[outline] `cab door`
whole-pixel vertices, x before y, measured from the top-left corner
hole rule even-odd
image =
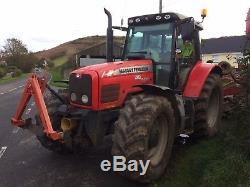
[[[155,82],[156,85],[164,86],[168,87],[172,87],[171,83],[172,75],[172,71],[173,67],[172,62],[173,62],[172,55],[172,34],[171,34],[164,33],[157,36],[153,36],[152,35],[151,40],[158,40],[158,45],[160,46],[158,51],[159,53],[159,58],[155,60],[155,59],[152,58],[154,62]],[[149,41],[152,42],[154,41]]]

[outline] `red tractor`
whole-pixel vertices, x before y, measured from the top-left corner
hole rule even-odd
[[[125,156],[127,160],[150,160],[150,164],[145,175],[141,175],[137,172],[126,172],[122,173],[128,178],[142,182],[149,182],[161,176],[167,167],[175,138],[180,134],[204,136],[213,136],[218,132],[221,119],[222,105],[223,98],[221,80],[222,71],[220,67],[214,64],[202,63],[201,58],[199,32],[203,29],[200,23],[195,21],[192,17],[188,17],[175,13],[165,13],[146,15],[128,18],[128,28],[112,26],[112,18],[110,12],[105,8],[105,12],[108,16],[107,41],[107,63],[80,68],[71,72],[67,89],[56,92],[47,85],[45,80],[34,75],[29,79],[15,115],[11,120],[13,125],[29,129],[34,131],[42,145],[50,150],[61,153],[68,152],[75,152],[87,146],[95,146],[103,142],[104,136],[112,134],[113,140],[112,155],[120,155]],[[118,28],[127,32],[122,61],[113,61],[113,30]],[[21,116],[31,96],[33,95],[38,111],[34,125],[30,119],[23,120]],[[191,51],[188,58],[184,57],[182,47],[187,40]],[[47,87],[50,92],[44,91]]]

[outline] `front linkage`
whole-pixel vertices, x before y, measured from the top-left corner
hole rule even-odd
[[[18,105],[17,110],[15,114],[11,119],[11,123],[16,126],[18,127],[32,129],[33,124],[32,124],[30,119],[23,120],[22,117],[24,111],[32,95],[34,98],[35,104],[36,104],[41,121],[43,126],[44,132],[47,136],[53,140],[59,140],[63,138],[63,132],[58,132],[53,129],[49,115],[43,98],[43,94],[46,88],[61,101],[64,102],[62,98],[51,88],[47,85],[46,80],[44,77],[40,78],[36,74],[32,74],[27,83],[25,87],[20,101]]]

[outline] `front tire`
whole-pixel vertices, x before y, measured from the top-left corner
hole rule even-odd
[[[131,172],[129,171],[121,173],[127,177],[127,178],[141,182],[149,182],[160,177],[165,170],[170,157],[175,136],[175,123],[174,112],[170,103],[167,98],[160,96],[147,95],[143,94],[140,94],[132,97],[125,104],[124,108],[121,110],[119,118],[115,124],[115,129],[113,141],[112,154],[115,156],[125,156],[127,160],[143,160],[144,164],[146,160],[150,160],[149,166],[145,175],[140,175],[140,172]]]

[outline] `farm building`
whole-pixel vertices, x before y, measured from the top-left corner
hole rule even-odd
[[[232,66],[237,67],[237,63],[236,62],[239,58],[243,57],[243,51],[245,47],[247,39],[246,36],[227,36],[229,37],[225,37],[206,39],[202,40],[201,48],[202,52],[202,57],[203,61],[207,62],[208,60],[212,60],[213,62],[218,63],[222,61],[228,61]]]

